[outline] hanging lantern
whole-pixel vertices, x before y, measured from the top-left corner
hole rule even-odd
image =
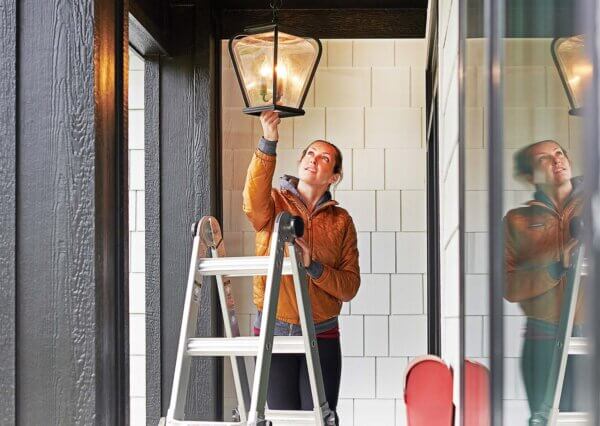
[[[593,68],[585,50],[584,35],[571,36],[573,37],[555,39],[552,44],[552,55],[570,104],[571,108],[569,112],[572,115],[581,115],[586,91],[587,91],[592,76]]]
[[[246,107],[242,111],[247,114],[258,115],[263,111],[272,110],[279,112],[280,118],[304,115],[302,107],[320,59],[322,47],[318,39],[295,36],[280,30],[279,25],[275,22],[270,24],[246,29],[244,34],[238,35],[229,41],[229,50]]]

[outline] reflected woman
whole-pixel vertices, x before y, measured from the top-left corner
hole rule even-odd
[[[356,229],[350,215],[333,200],[329,189],[342,179],[342,154],[336,146],[323,140],[313,141],[303,152],[297,168],[298,177],[283,175],[279,188],[272,188],[272,180],[275,172],[279,117],[275,111],[262,112],[260,117],[263,133],[248,169],[243,195],[243,208],[256,233],[256,255],[263,256],[268,254],[271,235],[276,216],[283,211],[302,217],[305,225],[304,237],[295,239],[302,252],[303,260],[308,276],[308,287],[318,345],[326,398],[331,409],[335,411],[338,398],[341,373],[341,354],[338,318],[343,302],[350,301],[357,293],[360,283]],[[312,410],[313,406],[306,363],[304,355],[286,354],[275,354],[272,358],[268,389],[268,405],[270,409],[287,410]],[[282,277],[280,293],[276,316],[275,335],[301,335],[294,287],[291,277]],[[259,333],[265,289],[265,277],[254,277],[253,299],[258,311],[254,332]]]
[[[515,154],[515,175],[535,186],[534,198],[524,206],[509,211],[505,218],[505,249],[506,277],[505,298],[512,302],[518,302],[527,318],[527,323],[521,361],[522,372],[532,419],[547,409],[542,406],[546,390],[561,312],[561,308],[567,283],[567,271],[572,267],[572,255],[580,243],[570,232],[570,222],[580,215],[583,203],[581,178],[572,178],[571,162],[565,150],[554,140],[546,140],[529,145]],[[573,361],[568,364],[560,405],[560,411],[573,411]],[[581,335],[581,326],[583,318],[581,291],[575,308],[574,335]]]

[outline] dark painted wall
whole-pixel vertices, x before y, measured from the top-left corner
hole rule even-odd
[[[144,95],[144,109],[145,131],[144,135],[145,165],[145,246],[146,264],[145,268],[146,306],[146,409],[147,424],[155,425],[161,417],[161,400],[162,392],[161,383],[162,377],[160,324],[161,326],[161,223],[161,179],[160,144],[160,56],[145,57],[145,68],[144,83],[146,89]]]
[[[207,214],[220,215],[216,194],[220,193],[218,143],[216,124],[219,120],[217,97],[216,48],[214,22],[210,5],[193,7],[177,7],[170,10],[170,37],[179,44],[169,57],[147,57],[145,78],[146,216],[147,393],[147,424],[156,424],[160,417],[166,415],[170,400],[177,346],[192,243],[190,228],[192,222]],[[194,360],[186,411],[187,419],[220,419],[221,395],[220,362],[213,360]],[[214,336],[218,333],[215,287],[206,282],[202,290],[199,335]]]
[[[16,0],[0,0],[0,71],[0,214],[0,424],[10,424],[14,422],[15,408],[15,293],[16,255],[15,251],[16,235],[16,57],[16,35],[17,27]]]
[[[7,276],[2,266],[2,402],[2,424],[40,425],[49,424],[124,424],[127,414],[126,364],[124,364],[126,340],[121,332],[126,311],[126,271],[122,260],[126,253],[126,191],[121,192],[125,167],[122,152],[126,152],[126,117],[123,112],[123,42],[126,36],[121,1],[83,0],[75,2],[25,0],[19,3],[16,19],[14,2],[1,1],[0,6],[2,41],[1,77],[2,189],[2,239],[0,243],[0,258],[8,260]],[[11,385],[10,301],[16,305],[14,318],[16,341],[15,412],[5,394]],[[16,183],[16,197],[3,198],[11,192],[10,184]],[[16,77],[9,78],[16,51]],[[16,296],[10,293],[11,282],[16,286]],[[10,92],[16,81],[16,96]]]

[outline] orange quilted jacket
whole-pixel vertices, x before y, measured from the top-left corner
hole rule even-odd
[[[276,163],[276,156],[266,154],[256,148],[248,170],[243,195],[243,209],[256,231],[256,256],[268,256],[270,240],[275,219],[278,213],[285,211],[303,218],[305,226],[304,237],[311,249],[312,258],[323,265],[323,272],[316,280],[308,276],[308,283],[314,323],[319,323],[334,317],[340,313],[342,302],[351,300],[357,293],[360,283],[360,274],[358,262],[357,235],[352,219],[346,210],[337,206],[337,202],[330,200],[320,205],[311,213],[297,196],[286,189],[274,189],[271,185]],[[276,318],[289,323],[298,324],[299,318],[293,283],[291,276],[283,276],[282,281]],[[266,277],[254,277],[253,300],[258,309],[262,311]]]
[[[506,274],[505,297],[509,302],[518,302],[526,315],[533,318],[556,324],[560,319],[567,281],[566,273],[556,276],[551,273],[552,266],[559,262],[563,253],[563,245],[571,239],[569,223],[576,216],[580,216],[584,200],[578,187],[561,210],[539,192],[537,193],[535,199],[528,202],[526,206],[510,210],[505,217],[505,264]],[[583,322],[583,291],[579,291],[575,319],[576,325]]]

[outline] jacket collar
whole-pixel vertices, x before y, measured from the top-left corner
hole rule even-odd
[[[579,176],[571,179],[571,181],[573,188],[571,192],[565,201],[564,206],[568,205],[572,201],[577,198],[581,197],[583,190],[583,177]],[[534,194],[534,199],[526,204],[542,204],[547,207],[553,210],[557,210],[557,206],[553,202],[548,195],[541,190],[538,189]]]
[[[280,179],[280,189],[291,194],[296,198],[306,207],[307,207],[297,188],[299,180],[298,178],[293,176],[284,174]],[[326,204],[337,205],[337,202],[332,199],[331,191],[326,191],[316,204],[314,211],[318,210],[320,207],[324,207]]]

